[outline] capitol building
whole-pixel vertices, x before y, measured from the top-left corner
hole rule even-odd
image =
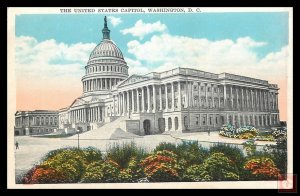
[[[189,68],[178,68],[162,72],[152,72],[145,75],[128,75],[128,66],[121,51],[111,38],[109,29],[104,18],[103,39],[93,50],[85,67],[85,74],[81,79],[83,86],[83,93],[67,107],[59,110],[58,117],[59,129],[69,129],[87,131],[99,129],[105,124],[115,122],[116,126],[124,131],[140,135],[157,134],[167,132],[190,132],[212,130],[218,130],[223,125],[229,123],[237,126],[250,125],[257,127],[270,127],[279,125],[278,94],[279,87],[275,84],[271,84],[264,80],[226,73],[217,74]]]

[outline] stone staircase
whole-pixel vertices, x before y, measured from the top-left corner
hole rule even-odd
[[[118,139],[123,139],[130,138],[139,137],[139,136],[125,131],[125,121],[129,118],[125,116],[123,116],[115,119],[114,121],[106,123],[102,126],[96,129],[80,134],[80,139],[99,139],[103,140]],[[77,135],[73,135],[75,136],[70,137],[70,139],[76,139],[77,137]]]

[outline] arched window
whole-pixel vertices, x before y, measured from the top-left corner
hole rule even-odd
[[[44,118],[46,119],[46,120],[45,124],[48,125],[49,123],[49,117]]]
[[[101,71],[101,66],[99,66],[99,71]]]
[[[172,120],[170,116],[168,119],[168,130],[170,131],[172,127]]]
[[[50,117],[50,125],[54,124],[53,123],[53,117]]]
[[[175,117],[175,130],[178,130],[178,117]]]
[[[105,71],[105,66],[103,66],[103,71]]]

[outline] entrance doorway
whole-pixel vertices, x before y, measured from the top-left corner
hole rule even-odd
[[[23,131],[23,135],[26,135],[26,130],[24,129]]]
[[[163,133],[165,130],[165,119],[163,118],[159,118],[158,121],[158,126],[160,133]]]
[[[150,120],[144,120],[143,125],[144,130],[145,134],[146,135],[150,135]]]

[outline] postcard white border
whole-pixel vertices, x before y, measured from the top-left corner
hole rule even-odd
[[[220,182],[197,182],[156,183],[113,183],[79,184],[49,184],[39,185],[41,184],[29,185],[15,184],[14,132],[12,131],[14,128],[14,115],[16,111],[16,82],[14,65],[15,47],[15,16],[21,14],[69,14],[61,12],[59,7],[49,8],[40,7],[30,8],[12,8],[10,7],[6,10],[8,11],[7,20],[7,38],[8,42],[7,47],[8,57],[7,87],[8,91],[7,100],[7,123],[8,127],[7,134],[7,166],[8,168],[7,173],[8,189],[49,189],[47,188],[68,189],[138,189],[143,188],[152,189],[156,188],[171,189],[202,189],[206,188],[215,189],[244,189],[248,188],[255,189],[278,189],[278,181],[252,181]],[[288,76],[288,88],[287,101],[288,109],[287,113],[288,145],[288,173],[293,173],[293,109],[293,25],[293,8],[264,7],[240,8],[236,7],[232,8],[221,8],[223,7],[213,8],[199,7],[202,13],[213,12],[289,12],[289,45]],[[104,14],[109,12],[103,12],[101,13],[85,13],[88,14]],[[121,13],[114,13],[109,14],[125,14],[125,12]],[[80,7],[83,8],[89,9],[91,7]],[[68,7],[64,7],[62,9],[67,9]],[[69,7],[71,9],[74,7]]]

